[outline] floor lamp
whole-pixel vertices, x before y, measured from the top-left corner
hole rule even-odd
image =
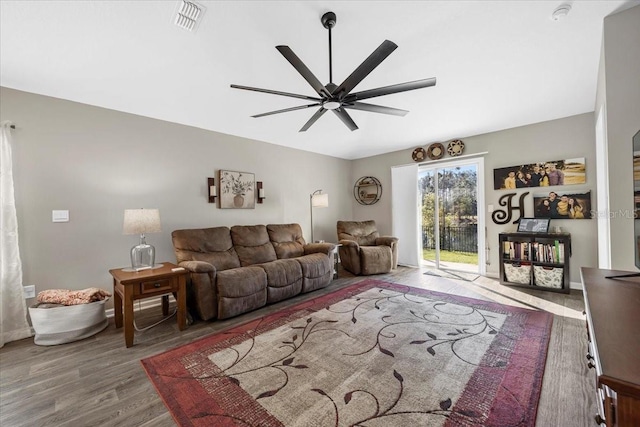
[[[311,242],[315,242],[314,237],[313,212],[313,207],[321,208],[325,208],[329,206],[328,201],[328,194],[323,194],[321,189],[313,192],[310,196],[310,201],[311,223]]]

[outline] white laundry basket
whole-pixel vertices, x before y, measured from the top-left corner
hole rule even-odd
[[[105,311],[105,304],[108,299],[102,301],[66,306],[58,306],[49,308],[35,307],[29,307],[29,312],[35,333],[34,344],[46,346],[67,343],[83,339],[94,335],[107,327],[108,323]]]

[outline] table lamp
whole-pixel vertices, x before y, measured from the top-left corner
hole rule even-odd
[[[124,271],[139,271],[147,269],[157,268],[163,266],[155,263],[155,247],[145,242],[145,233],[150,233],[161,232],[160,218],[158,209],[126,209],[124,213],[123,234],[127,235],[136,234],[140,234],[140,243],[131,249],[131,268],[124,269]]]

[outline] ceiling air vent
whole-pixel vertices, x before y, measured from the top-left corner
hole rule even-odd
[[[191,32],[195,32],[199,23],[201,20],[205,10],[203,6],[191,1],[182,0],[178,3],[174,24],[179,27]]]

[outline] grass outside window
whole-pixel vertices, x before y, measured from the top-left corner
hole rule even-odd
[[[478,265],[478,254],[474,253],[459,252],[451,251],[446,251],[440,250],[440,261],[460,263]],[[434,249],[423,249],[423,260],[435,260],[436,253]]]

